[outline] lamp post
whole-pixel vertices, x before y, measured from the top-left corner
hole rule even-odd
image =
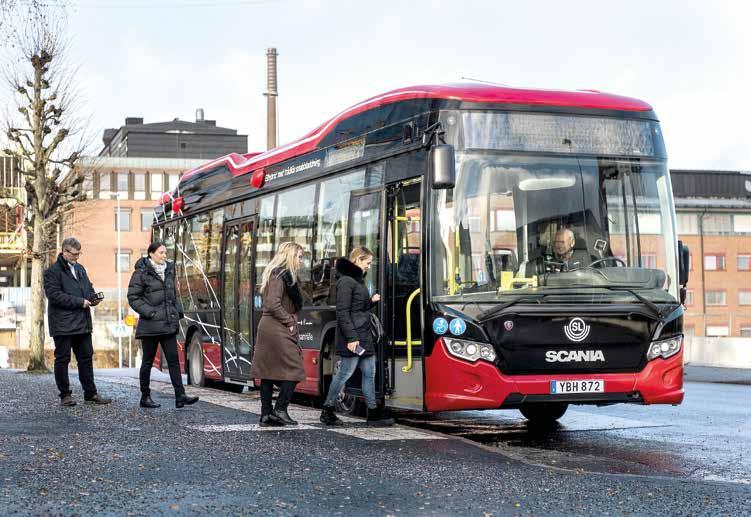
[[[112,195],[112,196],[117,202],[116,208],[117,212],[116,219],[117,246],[116,267],[118,286],[118,306],[117,319],[116,319],[118,327],[118,368],[122,368],[123,360],[122,337],[121,332],[119,332],[119,325],[122,317],[121,282],[121,266],[120,262],[121,258],[121,238],[120,205],[120,198],[119,192]]]

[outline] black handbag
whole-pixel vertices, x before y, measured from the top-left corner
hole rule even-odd
[[[373,337],[373,341],[374,345],[379,344],[384,337],[384,330],[382,325],[378,317],[373,313],[369,313],[369,323],[370,331]]]

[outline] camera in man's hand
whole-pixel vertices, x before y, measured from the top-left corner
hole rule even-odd
[[[104,298],[104,296],[103,292],[96,292],[89,300],[92,305],[96,305],[100,303]]]

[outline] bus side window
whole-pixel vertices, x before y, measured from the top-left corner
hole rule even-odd
[[[302,246],[305,251],[305,256],[303,268],[300,272],[299,279],[306,304],[309,304],[312,292],[311,265],[313,229],[315,217],[314,203],[310,201],[315,199],[316,185],[307,185],[294,189],[285,191],[279,194],[276,210],[276,249],[284,242],[294,242]]]
[[[311,302],[315,305],[335,305],[335,259],[348,254],[347,243],[349,208],[351,192],[363,188],[365,180],[365,170],[359,170],[348,174],[324,181],[319,185],[318,202],[316,213],[316,241],[314,247],[311,267],[312,277]]]

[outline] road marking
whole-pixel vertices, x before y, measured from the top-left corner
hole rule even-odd
[[[263,427],[258,424],[227,424],[225,425],[213,425],[187,426],[191,429],[203,432],[211,433],[230,432],[279,431],[311,430],[316,428],[308,425]]]
[[[320,425],[320,410],[296,406],[290,406],[291,416],[299,422],[299,426],[261,427],[257,424],[233,424],[189,426],[190,429],[205,432],[241,432],[309,430],[330,431],[360,439],[373,441],[446,439],[447,437],[400,426],[385,428],[364,426],[364,419],[338,415],[348,425],[363,426],[358,427],[333,428]],[[191,395],[197,395],[204,402],[239,411],[261,415],[260,399],[244,395],[224,393],[211,389],[187,386],[186,391]],[[158,381],[152,381],[151,386],[152,391],[162,394],[169,394],[173,391],[171,385]],[[103,381],[137,387],[139,383],[138,379],[108,377],[101,380]]]

